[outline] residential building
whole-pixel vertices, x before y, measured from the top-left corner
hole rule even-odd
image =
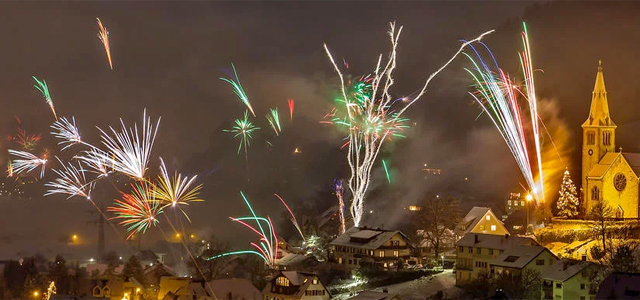
[[[316,274],[307,272],[291,271],[281,271],[266,285],[262,292],[264,300],[330,300],[330,294],[328,290],[320,280]]]
[[[206,283],[202,281],[194,281],[188,277],[175,277],[165,276],[160,279],[159,289],[157,296],[157,300],[211,300],[216,299],[206,287]]]
[[[509,234],[509,231],[504,226],[504,225],[496,215],[492,212],[490,208],[484,207],[473,207],[469,212],[456,227],[454,230],[459,237],[461,237],[468,233],[488,234],[501,235]]]
[[[208,282],[207,288],[211,290],[213,295],[219,300],[262,300],[261,292],[248,280],[244,278],[229,278],[227,279],[215,279]]]
[[[509,195],[506,200],[505,203],[505,211],[507,215],[511,215],[511,213],[524,209],[526,206],[526,195],[523,193],[509,193]]]
[[[598,288],[597,284],[592,284],[593,280],[598,268],[596,264],[584,261],[563,259],[548,268],[541,274],[542,286],[542,300],[568,300],[572,299],[579,300],[589,300],[594,298]]]
[[[329,244],[334,247],[334,257],[338,264],[349,270],[358,268],[364,260],[386,268],[394,267],[399,259],[407,260],[410,256],[412,248],[413,248],[409,240],[402,232],[395,230],[390,230],[376,229],[364,227],[352,227]]]
[[[530,237],[512,236],[508,234],[502,235],[467,233],[461,239],[456,242],[456,284],[462,284],[472,282],[482,275],[489,276],[490,272],[490,262],[510,248],[516,245],[539,245],[536,241]]]
[[[495,277],[503,275],[516,275],[525,270],[532,270],[541,273],[551,266],[559,260],[551,251],[544,247],[539,245],[514,245],[507,249],[501,254],[490,262],[491,271]]]
[[[622,273],[614,272],[607,277],[600,285],[595,298],[596,299],[640,299],[640,273]],[[594,299],[590,297],[590,300]]]
[[[608,102],[601,62],[599,62],[588,119],[582,125],[583,136],[582,149],[582,163],[581,198],[585,204],[584,211],[588,213],[595,204],[605,201],[615,210],[616,218],[636,218],[640,216],[638,209],[640,203],[639,196],[640,153],[622,153],[621,149],[616,153],[616,130],[617,126],[610,117]]]

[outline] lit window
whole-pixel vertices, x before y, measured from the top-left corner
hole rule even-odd
[[[338,263],[341,264],[343,263],[342,259],[340,256],[338,259]]]
[[[318,279],[316,278],[313,279],[313,284],[318,284]]]
[[[490,219],[490,215],[487,215],[486,218],[487,221],[490,221],[491,217]]]
[[[379,257],[384,257],[384,251],[380,251],[379,253]]]
[[[521,206],[524,206],[525,204],[525,202],[523,201],[521,201]]]
[[[514,206],[518,206],[518,201],[514,201]]]
[[[399,256],[399,252],[396,250],[395,249],[393,253],[394,257],[398,257]]]
[[[508,205],[511,206],[512,205],[512,201],[510,200],[508,200]]]
[[[496,231],[496,225],[491,225],[491,231]]]
[[[276,285],[281,286],[289,286],[289,280],[285,277],[281,276],[276,279]]]

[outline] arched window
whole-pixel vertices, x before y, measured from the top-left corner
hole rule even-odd
[[[96,297],[101,297],[102,295],[102,289],[101,291],[100,287],[96,286],[93,289],[93,296]]]
[[[588,131],[587,134],[587,145],[594,145],[595,143],[595,132],[593,131]]]
[[[110,288],[108,287],[104,287],[103,292],[103,296],[107,298],[111,297],[110,296]]]
[[[606,145],[611,145],[611,142],[610,137],[611,133],[608,131],[604,131],[603,134],[603,144]]]
[[[591,199],[597,201],[599,201],[599,190],[597,186],[594,186],[591,191]]]

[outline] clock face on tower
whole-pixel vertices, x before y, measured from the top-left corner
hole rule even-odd
[[[616,174],[613,180],[614,186],[618,191],[623,191],[626,187],[627,182],[626,179],[625,175],[621,173],[617,174]]]
[[[589,149],[588,152],[589,155],[592,155],[593,154],[593,150],[591,149]]]

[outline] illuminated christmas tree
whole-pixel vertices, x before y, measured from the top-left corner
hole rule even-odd
[[[571,180],[569,171],[567,169],[564,174],[563,181],[559,193],[559,198],[557,202],[558,214],[560,216],[566,217],[570,218],[577,217],[578,211],[579,202],[576,191],[576,187],[572,180]]]

